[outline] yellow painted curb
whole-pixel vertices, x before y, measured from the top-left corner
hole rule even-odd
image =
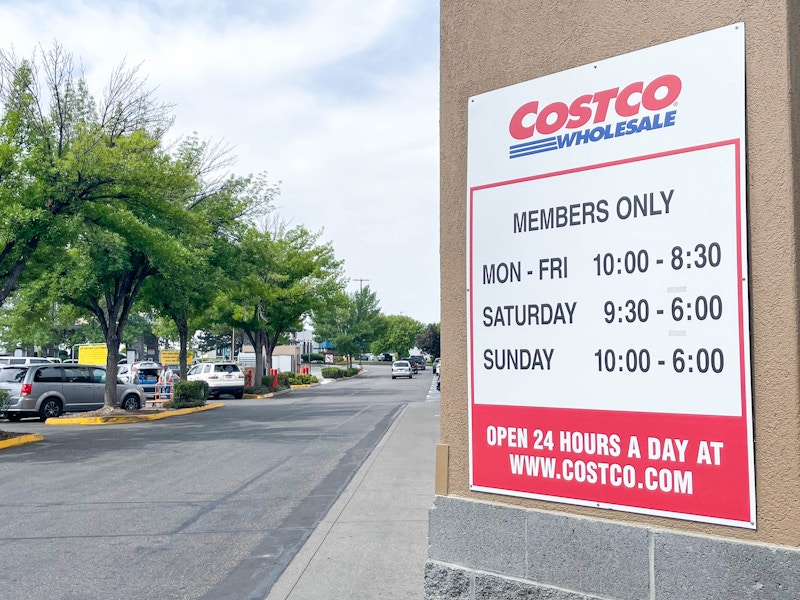
[[[144,415],[132,415],[100,417],[68,417],[50,418],[45,421],[45,425],[74,425],[78,424],[87,425],[116,424],[134,423],[138,422],[158,420],[175,416],[179,416],[224,407],[224,403],[212,403],[200,407],[196,407],[173,410],[169,410],[159,413]]]
[[[39,434],[29,434],[0,441],[0,450],[11,447],[18,446],[43,441],[43,436]]]
[[[303,389],[310,388],[313,386],[310,384],[293,384],[289,386],[293,389]]]
[[[262,394],[249,394],[245,393],[243,397],[247,399],[263,399],[270,398],[274,396],[274,393]]]

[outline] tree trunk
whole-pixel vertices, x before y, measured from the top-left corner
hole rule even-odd
[[[255,380],[253,383],[254,387],[260,387],[262,384],[262,379],[264,375],[264,370],[263,355],[261,351],[262,344],[261,340],[263,333],[259,331],[254,331],[244,330],[244,331],[248,338],[254,349],[255,361]]]
[[[267,342],[267,336],[264,337],[265,340],[262,346],[258,351],[264,355],[265,368],[267,369],[267,373],[270,373],[273,367],[272,364],[272,355],[271,350]]]
[[[267,332],[263,332],[263,346],[266,355],[265,360],[268,368],[271,369],[273,368],[272,363],[272,354],[280,336],[280,332],[275,332],[272,336]]]
[[[107,356],[106,367],[106,380],[104,394],[104,407],[117,407],[117,397],[116,393],[117,379],[118,357],[120,342],[116,327],[113,326],[108,328],[106,335]]]
[[[182,381],[186,380],[188,368],[187,365],[188,328],[188,321],[183,314],[174,319],[176,325],[179,333],[179,376]]]

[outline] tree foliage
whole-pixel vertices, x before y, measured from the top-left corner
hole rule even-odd
[[[167,276],[161,273],[152,278],[145,287],[145,300],[160,313],[173,321],[178,335],[181,379],[186,377],[188,340],[192,330],[205,323],[213,329],[217,323],[206,323],[218,287],[227,285],[231,273],[231,265],[240,255],[239,244],[250,228],[249,220],[267,215],[273,208],[273,199],[279,192],[279,188],[268,181],[266,172],[255,176],[219,178],[215,176],[220,167],[227,164],[226,151],[192,136],[181,144],[179,152],[180,159],[191,171],[200,184],[198,193],[186,199],[185,209],[208,226],[203,235],[193,232],[183,241],[192,248],[192,260]]]
[[[409,347],[418,326],[380,316],[376,296],[367,288],[350,297],[345,295],[341,264],[330,245],[302,226],[288,227],[273,214],[273,200],[279,189],[263,174],[241,177],[226,172],[233,160],[228,148],[189,136],[168,148],[163,138],[172,123],[171,106],[158,101],[137,68],[121,64],[112,74],[101,97],[93,95],[69,53],[57,44],[25,60],[0,50],[0,301],[3,339],[10,345],[23,338],[37,344],[67,345],[104,340],[108,348],[105,404],[115,405],[117,361],[121,342],[153,332],[154,323],[167,319],[175,326],[181,350],[181,374],[185,374],[187,344],[198,326],[229,340],[230,329],[246,336],[270,368],[272,351],[290,332],[301,330],[305,316],[318,315],[322,327],[325,311],[347,306],[346,313],[328,314],[330,327],[338,326],[337,343],[352,355],[377,338]],[[261,229],[252,223],[264,219]]]
[[[365,351],[383,332],[385,323],[380,310],[377,295],[367,285],[360,290],[351,294],[341,294],[337,299],[315,311],[312,320],[316,342],[331,341],[339,355],[353,356]]]
[[[115,405],[117,355],[127,320],[144,280],[158,272],[171,270],[174,264],[189,260],[190,254],[172,234],[176,227],[192,227],[183,209],[183,199],[196,193],[197,180],[184,164],[167,154],[160,141],[170,122],[169,107],[157,101],[136,69],[121,65],[113,73],[103,97],[97,100],[90,94],[85,80],[75,77],[72,57],[57,45],[37,60],[18,60],[6,53],[0,53],[3,112],[0,134],[0,192],[4,221],[13,225],[0,231],[0,303],[16,288],[27,263],[37,276],[39,301],[70,303],[98,321],[108,346],[106,405]],[[13,226],[24,221],[27,227]]]
[[[386,352],[395,353],[401,356],[407,356],[410,350],[414,347],[416,337],[420,334],[423,329],[423,324],[408,316],[402,315],[389,315],[383,317],[384,322],[383,324],[384,332],[372,345],[372,351],[376,353],[381,353]]]
[[[434,357],[440,357],[440,325],[437,323],[432,323],[427,325],[421,333],[416,336],[415,343],[416,347],[428,354]]]
[[[215,304],[216,319],[244,331],[256,352],[256,369],[259,373],[270,369],[272,351],[290,332],[302,330],[303,318],[336,298],[344,286],[340,261],[336,259],[331,245],[319,243],[319,233],[312,233],[302,226],[291,228],[279,224],[271,231],[247,230],[240,243],[236,245],[236,259],[231,261],[226,285],[219,291]]]
[[[103,97],[97,100],[89,93],[86,81],[77,75],[72,56],[56,43],[51,49],[29,59],[19,59],[12,53],[0,51],[0,205],[0,305],[17,288],[24,273],[35,261],[44,245],[64,247],[70,242],[70,220],[87,206],[120,197],[130,177],[139,178],[142,168],[130,170],[120,167],[137,165],[137,152],[148,137],[151,142],[159,140],[170,123],[169,106],[158,102],[138,74],[138,68],[129,68],[122,64],[114,72]]]

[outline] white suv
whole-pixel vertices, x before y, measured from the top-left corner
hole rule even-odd
[[[245,377],[238,364],[234,362],[207,362],[193,365],[187,375],[187,381],[205,381],[209,386],[209,396],[218,397],[222,394],[231,394],[234,398],[241,399],[244,393]]]

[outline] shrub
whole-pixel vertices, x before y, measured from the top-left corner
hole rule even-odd
[[[313,353],[309,354],[301,354],[301,361],[306,362],[320,363],[324,362],[324,355],[320,353]]]
[[[291,373],[281,372],[277,374],[278,380],[278,384],[276,388],[274,385],[275,379],[275,375],[267,375],[262,378],[262,386],[272,392],[284,390],[290,388],[290,381]]]
[[[289,379],[289,385],[309,385],[313,383],[318,383],[318,380],[316,376],[310,374],[300,373],[292,373]]]
[[[324,378],[331,379],[335,379],[342,378],[345,372],[337,367],[326,367],[322,369],[321,373]]]
[[[178,381],[173,388],[173,398],[171,402],[165,404],[166,407],[178,409],[179,408],[187,408],[205,405],[209,395],[209,387],[206,381]]]
[[[349,368],[344,370],[344,376],[347,377],[352,377],[358,374],[361,371],[357,368],[353,367],[354,368]]]

